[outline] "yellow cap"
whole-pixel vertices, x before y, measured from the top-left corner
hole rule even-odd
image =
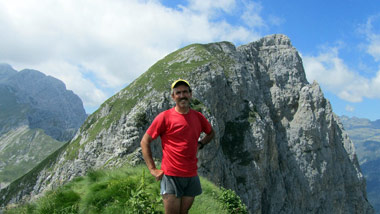
[[[176,86],[177,83],[182,82],[186,83],[190,89],[190,85],[189,82],[183,79],[179,79],[175,81],[174,81],[171,86],[171,90],[172,89]]]

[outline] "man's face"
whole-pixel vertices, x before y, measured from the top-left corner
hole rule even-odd
[[[182,108],[191,106],[190,105],[190,101],[192,97],[192,93],[190,92],[188,87],[184,85],[180,85],[173,89],[172,98],[174,102],[175,102],[177,106]]]

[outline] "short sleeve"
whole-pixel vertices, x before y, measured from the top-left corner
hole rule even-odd
[[[152,123],[146,132],[148,134],[153,138],[151,139],[155,139],[159,136],[164,132],[165,128],[164,112],[161,112],[153,121]]]
[[[202,128],[202,132],[205,132],[206,134],[210,134],[212,130],[212,127],[208,120],[206,119],[204,115],[199,112],[198,111],[198,115],[200,119]]]

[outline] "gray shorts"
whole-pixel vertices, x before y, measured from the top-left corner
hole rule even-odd
[[[177,198],[178,197],[187,196],[194,197],[201,194],[202,190],[199,178],[198,176],[190,177],[180,177],[170,176],[164,175],[161,181],[161,195],[168,194],[175,194]]]

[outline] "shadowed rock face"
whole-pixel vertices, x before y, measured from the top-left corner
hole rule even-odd
[[[193,108],[199,110],[208,118],[216,132],[215,140],[199,153],[199,173],[219,185],[235,190],[247,205],[251,213],[374,213],[373,209],[366,199],[365,181],[360,171],[353,145],[323,94],[317,83],[309,84],[306,79],[301,59],[289,39],[283,35],[271,35],[249,44],[237,48],[230,43],[225,42],[202,45],[197,44],[188,46],[165,57],[127,87],[109,99],[94,114],[89,117],[76,136],[69,144],[39,168],[1,192],[3,204],[19,200],[27,195],[33,196],[78,176],[93,168],[114,167],[127,163],[136,164],[142,161],[139,145],[142,136],[152,120],[158,113],[175,105],[169,97],[170,83],[176,79],[183,78],[189,80],[193,90],[194,104]],[[153,146],[154,157],[160,159],[160,147],[158,139]]]
[[[0,190],[32,168],[33,168],[50,154],[55,151],[68,141],[73,138],[76,132],[83,123],[87,116],[84,110],[82,102],[79,97],[72,92],[67,90],[63,82],[38,71],[26,69],[18,72],[9,65],[0,63]]]
[[[370,121],[369,119],[353,117],[341,116],[340,119],[344,127],[350,138],[354,143],[358,160],[367,183],[367,193],[368,199],[371,204],[374,208],[378,214],[380,211],[380,200],[379,196],[380,186],[380,173],[379,169],[380,163],[380,120]]]
[[[0,135],[20,126],[26,125],[33,129],[39,128],[44,130],[46,134],[59,141],[68,141],[74,136],[76,131],[83,123],[87,116],[83,107],[83,104],[79,97],[71,91],[67,90],[63,82],[50,76],[45,75],[39,71],[27,69],[18,72],[14,70],[7,64],[0,64],[0,90],[8,95],[7,99],[11,97],[15,100],[14,107],[10,107],[11,113],[5,115],[1,115],[0,120],[1,120]],[[0,101],[1,105],[9,105],[9,103],[3,103]],[[18,113],[15,110],[19,109]],[[18,117],[18,120],[13,119]]]

